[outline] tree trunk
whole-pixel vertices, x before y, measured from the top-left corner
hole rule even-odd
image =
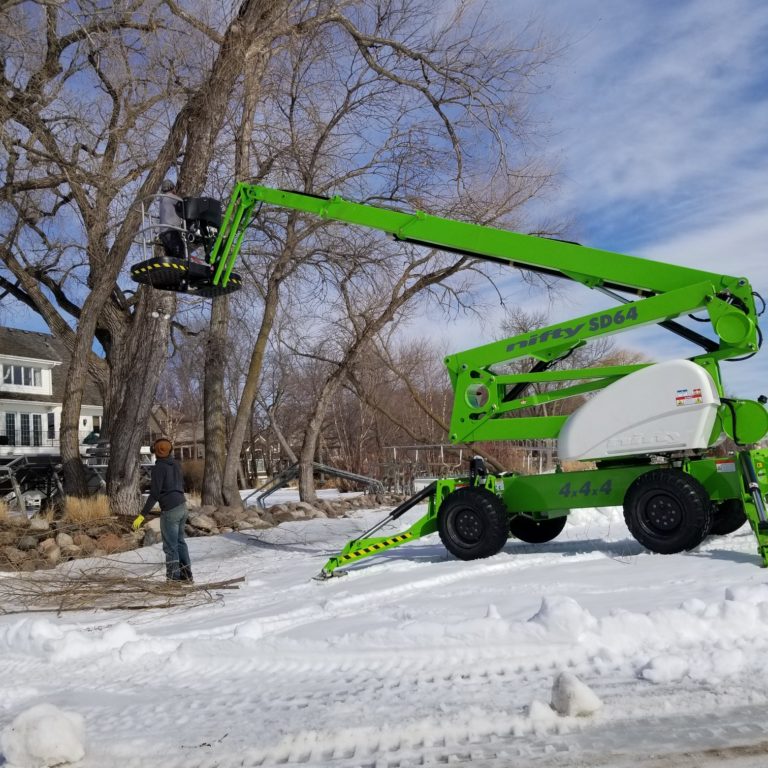
[[[237,471],[240,456],[254,402],[257,394],[266,346],[274,321],[278,305],[279,291],[279,282],[270,280],[265,298],[264,313],[255,345],[253,351],[230,439],[223,475],[223,495],[227,505],[234,506],[241,504],[237,481]]]
[[[333,397],[340,384],[341,377],[344,369],[341,365],[334,373],[326,379],[312,415],[306,429],[299,458],[300,465],[299,482],[299,491],[301,500],[312,504],[317,499],[314,480],[314,471],[312,465],[315,459],[316,450],[326,412]]]
[[[282,430],[277,422],[273,408],[269,408],[267,411],[267,415],[272,429],[283,451],[291,462],[294,463],[298,461],[297,457],[290,445]]]
[[[214,298],[212,302],[210,326],[205,352],[204,403],[205,455],[202,496],[202,504],[219,506],[226,503],[222,492],[222,483],[226,455],[226,428],[224,408],[225,399],[224,386],[224,374],[229,316],[229,299],[227,295]]]
[[[264,313],[246,378],[222,471],[221,493],[228,506],[242,506],[237,479],[238,470],[247,428],[251,420],[266,346],[276,314],[281,267],[285,260],[285,250],[267,283]],[[247,178],[250,174],[250,146],[252,125],[261,85],[260,76],[269,57],[261,47],[252,45],[248,47],[246,55],[243,110],[235,139],[235,170],[237,178]],[[274,13],[279,10],[275,4]]]
[[[146,432],[157,386],[165,364],[170,336],[170,318],[175,311],[176,299],[174,294],[144,289],[129,326],[118,336],[114,336],[110,357],[112,369],[107,411],[110,415],[105,422],[103,434],[110,442],[110,457],[107,472],[107,490],[113,514],[138,515],[140,498],[139,479],[140,448]]]
[[[60,437],[60,447],[65,493],[69,495],[84,497],[88,492],[83,464],[80,454],[79,425],[83,394],[88,370],[88,361],[93,343],[98,318],[102,308],[112,292],[114,283],[111,274],[103,275],[88,295],[83,305],[77,328],[70,364],[67,373],[62,407]]]

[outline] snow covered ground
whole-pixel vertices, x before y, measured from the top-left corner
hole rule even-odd
[[[576,511],[558,540],[536,547],[511,540],[500,554],[484,561],[462,562],[449,557],[435,535],[360,563],[346,577],[320,582],[311,579],[346,540],[384,515],[380,509],[349,519],[296,522],[253,535],[235,534],[190,540],[197,581],[247,576],[240,590],[223,592],[215,603],[189,609],[0,617],[0,733],[29,708],[46,703],[81,715],[86,726],[84,768],[224,768],[283,765],[389,768],[426,765],[678,767],[721,766],[752,768],[768,766],[768,678],[764,656],[768,651],[768,575],[760,567],[749,528],[705,542],[696,552],[673,556],[648,555],[630,538],[617,509]],[[553,681],[562,670],[578,676],[604,703],[591,717],[560,717],[549,706]],[[155,571],[163,556],[158,546],[115,557],[142,575]]]

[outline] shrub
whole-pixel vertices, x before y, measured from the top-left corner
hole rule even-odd
[[[88,523],[107,518],[111,515],[109,503],[107,496],[103,494],[96,495],[83,498],[66,496],[64,499],[63,508],[63,520],[67,522],[80,523]]]
[[[190,459],[182,462],[182,470],[184,481],[185,490],[187,493],[198,494],[202,491],[204,466],[204,459]]]

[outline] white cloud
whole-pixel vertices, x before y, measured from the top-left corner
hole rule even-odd
[[[560,38],[566,47],[552,74],[551,88],[535,105],[550,121],[549,151],[560,159],[564,172],[557,207],[567,214],[580,214],[579,223],[588,236],[596,215],[610,217],[612,206],[633,204],[657,216],[643,224],[650,239],[662,221],[682,228],[690,218],[701,218],[724,203],[732,208],[742,194],[755,194],[758,172],[768,171],[768,136],[768,99],[763,65],[768,29],[768,5],[757,0],[737,0],[727,3],[711,0],[668,3],[654,3],[553,0],[545,5],[530,2],[530,10],[540,16],[542,26]],[[507,3],[499,2],[498,12],[512,18]],[[678,215],[670,220],[670,203]]]

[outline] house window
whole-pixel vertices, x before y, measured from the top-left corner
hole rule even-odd
[[[55,439],[55,415],[52,411],[47,414],[47,437],[50,441]]]
[[[25,446],[30,446],[30,415],[26,413],[20,413],[20,445]]]
[[[3,383],[7,385],[30,387],[34,387],[38,388],[42,387],[42,369],[37,367],[5,364],[3,367]]]
[[[5,427],[8,445],[16,445],[16,440],[15,413],[5,413]]]
[[[33,445],[37,447],[42,446],[42,416],[39,414],[33,414],[32,419],[32,433]]]
[[[96,415],[92,417],[92,427],[93,431],[99,432],[101,428],[101,416]]]

